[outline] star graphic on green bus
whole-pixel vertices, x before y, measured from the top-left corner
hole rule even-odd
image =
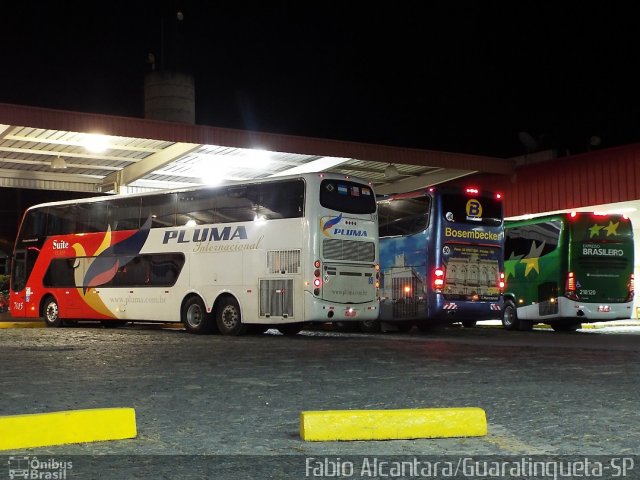
[[[615,224],[611,221],[610,221],[608,226],[603,229],[608,232],[607,233],[607,237],[611,235],[617,235],[617,229],[619,226],[619,222],[616,222]]]
[[[588,229],[590,233],[590,237],[588,238],[592,238],[595,236],[599,235],[600,231],[605,227],[602,225],[594,224],[593,226]]]
[[[512,251],[509,258],[505,260],[504,266],[505,270],[505,278],[508,280],[509,276],[516,277],[515,269],[516,265],[520,259],[522,259],[523,255],[516,255]]]
[[[540,257],[546,242],[542,242],[537,248],[534,240],[532,243],[531,248],[529,254],[519,262],[526,265],[524,276],[527,276],[531,270],[535,270],[539,275],[539,257]]]

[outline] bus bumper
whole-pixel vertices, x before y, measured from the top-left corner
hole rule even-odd
[[[573,318],[587,322],[602,322],[632,318],[633,314],[632,310],[633,302],[619,303],[592,303],[578,302],[562,297],[558,299],[559,303],[559,317],[566,318]]]
[[[450,301],[443,298],[439,295],[429,312],[429,318],[440,320],[446,320],[450,322],[456,322],[464,320],[478,320],[476,321],[501,319],[502,299],[493,301]]]
[[[379,302],[376,301],[358,304],[342,304],[325,301],[314,296],[310,292],[305,292],[305,322],[354,321],[373,320],[377,320],[379,315]]]

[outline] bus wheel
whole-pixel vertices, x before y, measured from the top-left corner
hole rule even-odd
[[[476,326],[477,322],[476,320],[464,320],[460,323],[466,328],[472,328]]]
[[[200,297],[196,296],[192,296],[184,304],[182,312],[182,322],[189,333],[202,334],[209,333],[213,330],[213,326],[211,316],[207,314],[204,304]]]
[[[226,335],[241,335],[247,332],[248,328],[241,320],[241,313],[240,308],[236,300],[233,297],[227,296],[220,300],[220,302],[216,310],[216,323],[221,334]]]
[[[517,317],[517,310],[514,302],[510,300],[506,300],[504,303],[503,310],[502,321],[503,327],[507,330],[519,330],[519,321]]]
[[[59,316],[59,308],[57,303],[53,296],[47,296],[44,302],[43,307],[43,315],[45,323],[48,327],[61,327],[63,323]]]
[[[301,322],[297,323],[294,323],[278,325],[277,329],[282,335],[289,336],[297,335],[301,331],[303,330],[304,324]]]
[[[380,321],[376,320],[364,320],[359,322],[359,327],[362,333],[379,333],[382,331],[382,327]]]

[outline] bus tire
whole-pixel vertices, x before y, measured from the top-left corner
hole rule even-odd
[[[377,320],[363,320],[359,322],[359,328],[361,332],[366,333],[380,333],[382,330],[381,322]]]
[[[235,298],[229,296],[225,296],[220,299],[216,309],[216,320],[217,326],[221,334],[236,336],[244,334],[248,331],[247,325],[242,323],[241,312],[239,305]]]
[[[57,302],[53,296],[49,295],[44,299],[42,312],[45,324],[49,327],[60,327],[64,324],[59,315],[59,308]]]
[[[505,329],[511,331],[520,329],[520,323],[517,316],[517,310],[515,305],[512,300],[506,300],[503,305],[502,320],[502,324]]]
[[[301,322],[297,323],[294,323],[278,325],[277,329],[282,335],[287,336],[292,336],[296,335],[302,331],[305,325]]]
[[[205,305],[199,296],[192,296],[186,300],[182,309],[182,322],[188,332],[196,334],[202,334],[211,333],[214,329],[212,318],[206,311]]]
[[[464,320],[460,323],[466,328],[472,328],[476,326],[477,322],[476,320]]]

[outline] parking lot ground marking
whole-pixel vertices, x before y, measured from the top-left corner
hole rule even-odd
[[[483,436],[487,434],[487,423],[485,410],[475,407],[452,408],[401,409],[391,410],[347,410],[303,411],[300,415],[300,437],[306,441],[337,441],[411,439]]]
[[[46,413],[0,416],[0,450],[7,450],[45,446],[134,438],[137,434],[134,408],[101,408],[95,409],[74,410]]]
[[[19,328],[44,328],[45,326],[44,322],[32,322],[21,321],[17,322],[0,322],[0,329]]]

